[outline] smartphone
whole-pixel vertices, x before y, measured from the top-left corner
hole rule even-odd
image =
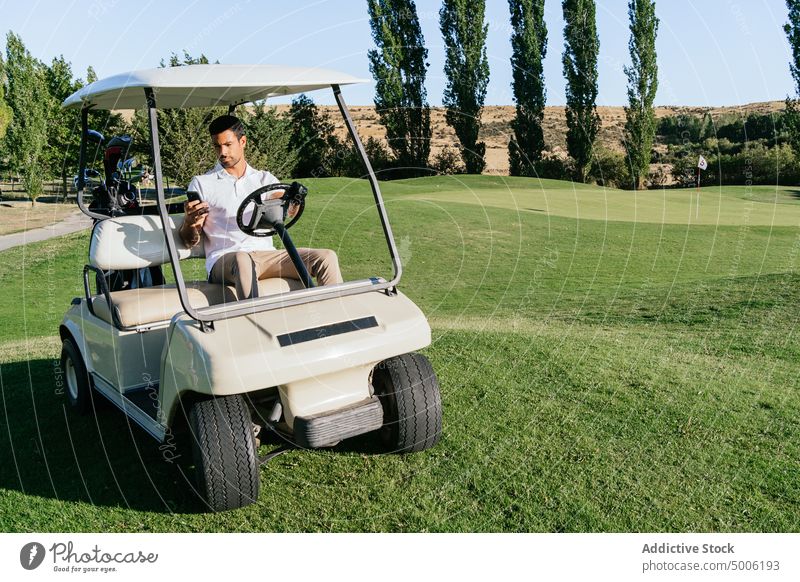
[[[187,197],[187,201],[190,202],[197,201],[201,201],[201,199],[199,193],[195,191],[187,191],[186,195]]]

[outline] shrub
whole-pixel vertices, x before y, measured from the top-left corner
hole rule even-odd
[[[574,165],[571,159],[567,158],[563,159],[552,155],[546,156],[534,163],[535,175],[541,178],[563,180],[572,180],[575,170]]]
[[[779,112],[774,114],[751,114],[744,118],[738,115],[732,115],[717,119],[715,123],[715,136],[720,139],[727,139],[733,142],[745,143],[760,140],[766,140],[773,143],[777,139],[782,139],[784,131],[783,124],[784,114]]]
[[[319,109],[313,101],[304,94],[293,99],[288,116],[290,130],[289,149],[296,155],[296,161],[290,175],[297,178],[310,177],[323,177],[331,175],[328,162],[331,156],[340,145],[338,140],[334,135],[334,126],[329,120],[327,114]]]
[[[686,153],[673,158],[672,165],[672,177],[678,187],[689,187],[695,184],[696,178],[696,169],[697,157]],[[714,166],[715,158],[712,157],[709,161],[709,170]]]
[[[465,173],[465,169],[461,162],[461,157],[457,149],[450,146],[445,146],[441,151],[434,156],[432,167],[439,175],[449,175]]]
[[[367,172],[362,161],[355,148],[337,140],[337,145],[329,161],[327,168],[329,175],[334,176],[361,178],[366,176]],[[387,179],[387,174],[392,168],[394,164],[394,158],[385,144],[380,140],[370,137],[364,144],[364,148],[374,171],[379,179]]]
[[[627,158],[624,154],[602,149],[597,149],[593,158],[589,174],[589,177],[599,185],[603,186],[630,189],[635,188]]]
[[[365,150],[375,172],[382,172],[393,167],[395,161],[393,156],[388,147],[381,141],[375,138],[369,137],[365,145]]]
[[[688,143],[695,144],[699,143],[703,138],[707,137],[707,122],[705,116],[700,116],[688,114],[680,114],[678,115],[664,117],[659,120],[657,128],[657,135],[663,143],[671,144],[675,145]]]
[[[241,113],[240,117],[245,125],[248,138],[247,158],[250,164],[257,168],[267,169],[274,175],[283,180],[291,176],[297,160],[297,151],[290,146],[291,128],[289,120],[277,114],[276,108],[267,106],[262,102]]]

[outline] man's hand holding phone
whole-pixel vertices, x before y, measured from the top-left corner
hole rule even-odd
[[[187,194],[187,201],[184,205],[185,217],[184,224],[194,229],[199,230],[203,224],[209,211],[208,203],[201,201],[198,193],[190,190]]]
[[[201,201],[198,193],[190,190],[187,194],[187,200],[184,204],[185,217],[180,229],[180,235],[185,244],[190,247],[194,247],[200,242],[202,226],[209,211],[208,203]]]

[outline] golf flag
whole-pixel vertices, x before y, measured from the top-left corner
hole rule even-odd
[[[701,171],[707,169],[708,165],[707,160],[700,154],[697,163],[696,190],[697,194],[696,199],[696,208],[695,217],[699,219],[700,193],[700,185]]]

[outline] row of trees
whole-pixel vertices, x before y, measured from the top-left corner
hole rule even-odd
[[[798,101],[788,97],[785,115],[726,120],[687,116],[666,117],[656,126],[652,108],[657,86],[656,38],[658,23],[653,0],[628,0],[631,64],[624,69],[628,79],[625,137],[626,157],[598,150],[594,144],[600,124],[596,114],[598,41],[592,0],[562,0],[566,20],[563,65],[567,80],[568,160],[562,161],[543,155],[545,147],[542,124],[546,94],[542,64],[548,43],[542,0],[509,0],[515,116],[509,151],[511,174],[597,180],[621,186],[642,186],[651,162],[658,161],[674,165],[679,177],[698,149],[731,167],[740,159],[786,159],[786,150],[769,152],[787,141],[800,152]],[[70,64],[58,56],[48,65],[30,56],[18,35],[8,34],[5,60],[0,53],[0,157],[9,163],[5,170],[19,174],[32,196],[40,192],[42,177],[67,179],[77,164],[78,112],[60,110],[59,103],[84,83],[73,77]],[[411,173],[430,172],[430,115],[424,87],[427,53],[412,0],[368,0],[376,48],[369,53],[370,65],[379,81],[375,104],[389,135],[390,151],[371,139],[366,145],[377,169],[411,169]],[[444,0],[439,14],[446,50],[445,69],[448,79],[444,97],[447,119],[459,140],[459,151],[442,153],[433,163],[435,171],[480,173],[484,167],[485,144],[479,142],[480,120],[489,74],[486,46],[485,0]],[[364,172],[352,150],[335,136],[331,122],[303,95],[295,100],[287,117],[263,106],[242,112],[250,130],[250,159],[282,176],[360,176]],[[160,111],[161,127],[169,136],[162,142],[166,172],[180,184],[213,162],[201,126],[222,110]],[[147,154],[147,124],[142,114],[125,123],[118,115],[107,114],[92,119],[109,133],[132,133],[142,154]],[[785,28],[793,53],[791,69],[800,96],[800,0],[788,0],[789,22]],[[206,57],[171,56],[162,67],[207,62]],[[667,154],[652,152],[655,132],[668,148]],[[754,156],[744,149],[744,142],[761,147]],[[96,79],[92,68],[88,68],[86,82]]]
[[[386,129],[388,142],[398,165],[411,175],[427,171],[430,152],[430,115],[424,83],[427,70],[427,52],[413,0],[367,0],[375,49],[369,51],[370,67],[376,82],[375,106]],[[443,0],[439,15],[446,54],[444,70],[448,80],[442,100],[446,108],[446,119],[458,138],[461,157],[467,173],[480,173],[485,166],[485,143],[479,142],[480,118],[490,72],[486,52],[485,0]],[[538,175],[545,148],[542,126],[546,96],[543,62],[546,55],[547,30],[544,18],[544,0],[508,0],[510,13],[513,79],[512,86],[516,110],[509,150],[510,171],[512,175]],[[600,122],[597,112],[599,39],[597,34],[595,0],[562,0],[565,44],[562,60],[566,86],[567,146],[577,180],[586,181],[590,174]],[[656,40],[658,25],[654,0],[629,0],[628,7],[631,35],[629,45],[631,65],[624,68],[628,81],[628,106],[626,110],[625,144],[630,164],[630,172],[639,188],[645,183],[656,128],[653,107],[657,86]]]
[[[33,202],[42,193],[44,180],[61,179],[66,192],[78,165],[80,116],[78,110],[63,110],[60,106],[64,99],[87,83],[95,81],[96,75],[90,66],[85,80],[73,77],[70,64],[60,55],[48,65],[32,56],[17,35],[9,33],[6,40],[5,58],[0,52],[0,175],[16,175]],[[274,108],[259,104],[237,110],[248,130],[248,160],[255,166],[268,168],[279,177],[338,176],[362,176],[364,171],[354,150],[335,136],[333,125],[308,97],[302,95],[295,99],[287,115],[279,115]],[[192,176],[207,171],[215,162],[213,150],[209,145],[206,127],[212,118],[225,112],[226,108],[197,108],[191,109],[158,110],[163,168],[169,181],[184,187]],[[149,128],[145,110],[139,110],[129,119],[107,111],[95,111],[90,116],[90,125],[107,136],[129,134],[133,139],[132,154],[145,164],[150,160]],[[374,140],[368,140],[366,146],[379,170],[391,164],[385,147]],[[203,54],[197,58],[185,53],[181,58],[176,53],[160,63],[162,67],[209,63]],[[100,152],[91,151],[89,156],[98,161]]]
[[[542,124],[546,95],[543,68],[547,42],[543,0],[507,0],[510,12],[514,103],[517,107],[508,150],[512,175],[541,175],[610,181],[618,185],[642,187],[653,158],[653,143],[657,130],[669,150],[658,161],[676,164],[678,175],[698,148],[707,153],[716,148],[720,162],[733,166],[743,153],[741,143],[757,140],[764,151],[788,141],[796,152],[800,150],[800,100],[787,97],[786,113],[778,118],[759,116],[722,123],[705,118],[666,117],[657,128],[652,107],[658,85],[655,41],[659,25],[653,0],[628,0],[630,65],[625,67],[629,87],[624,140],[626,155],[622,161],[594,147],[600,123],[596,112],[598,41],[594,0],[562,0],[565,44],[562,62],[567,85],[567,144],[570,157],[565,163],[546,156]],[[4,170],[18,174],[32,198],[40,193],[42,177],[61,177],[65,182],[78,163],[78,112],[60,110],[60,101],[83,85],[84,80],[74,77],[69,63],[57,56],[48,65],[33,57],[16,34],[7,34],[5,58],[0,53],[0,160],[8,163]],[[430,172],[430,114],[425,87],[427,53],[413,0],[367,0],[376,48],[369,52],[370,67],[377,80],[375,105],[388,134],[389,151],[374,140],[366,144],[377,168],[416,174]],[[448,124],[452,126],[460,144],[456,155],[446,152],[433,161],[434,170],[479,173],[484,169],[485,144],[479,141],[481,117],[489,76],[486,42],[485,0],[443,0],[439,16],[445,48],[445,70],[448,81],[443,99]],[[363,171],[352,150],[336,138],[331,122],[303,95],[295,100],[287,117],[261,105],[243,112],[250,131],[251,159],[282,176],[362,175]],[[166,173],[181,183],[213,162],[201,126],[222,110],[160,111],[161,127],[167,135],[163,149]],[[140,148],[146,148],[147,124],[142,114],[127,122],[108,112],[92,119],[109,133],[131,133]],[[787,0],[789,20],[785,28],[793,56],[790,68],[800,97],[800,0]],[[207,62],[207,58],[172,55],[162,67]],[[757,158],[787,157],[784,151],[761,154]],[[96,79],[91,66],[86,74],[86,83]]]
[[[70,65],[61,57],[54,58],[49,66],[32,56],[25,47],[20,37],[10,31],[6,40],[6,59],[0,54],[0,148],[0,157],[7,157],[11,163],[9,169],[19,174],[26,190],[34,200],[42,191],[42,175],[65,176],[68,159],[64,159],[64,152],[77,144],[75,134],[68,129],[78,119],[75,113],[60,110],[60,102],[84,83],[81,79],[74,80]]]
[[[7,170],[20,174],[26,190],[34,197],[41,191],[42,176],[61,176],[64,182],[77,164],[78,112],[60,110],[60,101],[83,85],[83,80],[73,78],[70,64],[58,56],[49,66],[31,56],[18,36],[8,33],[5,64],[0,63],[0,131]],[[425,85],[427,52],[413,0],[367,0],[375,48],[369,52],[370,69],[377,80],[375,106],[387,131],[389,152],[373,141],[367,144],[379,167],[393,167],[396,175],[429,173],[431,125]],[[443,99],[447,121],[459,139],[458,160],[446,152],[433,162],[434,169],[479,173],[485,168],[485,144],[479,141],[480,122],[489,76],[486,42],[485,0],[443,0],[439,15],[446,52],[445,69],[448,80]],[[296,101],[288,118],[282,119],[271,108],[259,107],[244,113],[251,128],[253,160],[265,162],[282,175],[361,175],[351,150],[337,140],[329,123],[305,97]],[[546,94],[542,63],[546,54],[547,32],[544,20],[544,0],[508,0],[510,11],[514,101],[517,108],[508,152],[512,175],[535,175],[546,169],[542,125]],[[562,7],[566,22],[563,68],[567,83],[567,145],[575,178],[584,181],[591,176],[599,121],[596,111],[598,42],[594,0],[562,0]],[[656,87],[655,37],[658,25],[652,0],[629,0],[631,67],[626,67],[629,83],[629,105],[625,136],[632,173],[640,185],[646,173],[655,126],[651,109]],[[179,182],[208,165],[211,155],[196,128],[216,111],[160,111],[164,140],[165,170]],[[128,123],[109,113],[102,121],[107,131],[132,133],[140,147],[146,144],[146,119],[139,113]],[[173,56],[161,66],[176,66],[208,61],[205,57]],[[94,72],[89,69],[86,82],[94,81]]]

